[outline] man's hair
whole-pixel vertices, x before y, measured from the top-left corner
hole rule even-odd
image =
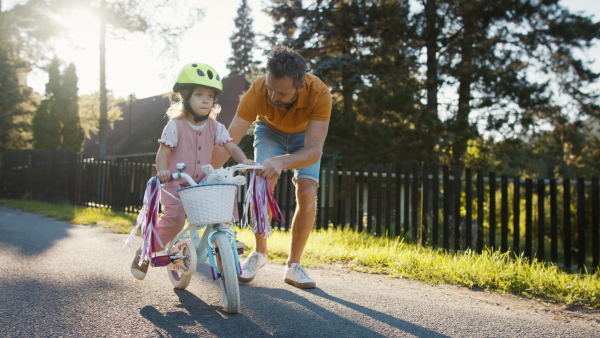
[[[303,82],[305,78],[307,68],[305,59],[297,52],[291,48],[286,46],[278,46],[270,55],[267,62],[267,71],[277,78],[281,78],[288,76],[292,78],[294,87],[298,88]]]

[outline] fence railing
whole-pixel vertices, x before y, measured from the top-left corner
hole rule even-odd
[[[487,247],[503,251],[512,251],[521,256],[556,263],[563,268],[593,271],[600,266],[600,192],[598,178],[569,180],[525,179],[472,170],[468,167],[461,172],[447,166],[425,163],[403,163],[360,168],[323,168],[321,172],[316,227],[320,229],[331,227],[361,231],[381,236],[400,237],[407,242],[455,252],[469,249],[480,252]],[[101,160],[85,158],[78,154],[61,151],[27,151],[3,153],[0,164],[0,197],[5,198],[26,198],[57,203],[108,207],[118,211],[136,212],[140,209],[147,180],[156,173],[152,163],[120,159]],[[275,196],[287,222],[274,222],[273,227],[288,231],[295,208],[295,196],[291,171],[284,171],[276,187]],[[238,202],[242,201],[246,191],[244,186],[238,193]]]

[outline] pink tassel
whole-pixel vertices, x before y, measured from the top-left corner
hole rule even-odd
[[[158,215],[160,195],[159,193],[160,181],[157,177],[153,177],[148,181],[144,197],[142,209],[141,209],[137,219],[136,225],[132,230],[125,244],[130,247],[139,227],[141,226],[143,239],[142,248],[142,252],[139,263],[140,265],[147,257],[156,252],[155,242],[157,241],[161,246],[163,245],[156,233],[156,226],[158,222]]]
[[[250,227],[253,232],[263,235],[267,238],[272,234],[269,218],[269,210],[276,221],[285,221],[278,205],[273,195],[271,182],[268,178],[264,178],[255,174],[256,170],[251,170],[250,175],[249,184],[244,203],[244,213],[242,219],[242,227],[249,226],[248,213],[251,213],[254,223]]]

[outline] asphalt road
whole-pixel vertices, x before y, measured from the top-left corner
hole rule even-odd
[[[311,290],[301,290],[283,283],[283,265],[268,263],[252,283],[240,286],[241,300],[241,313],[231,315],[224,311],[218,285],[210,277],[208,265],[202,262],[188,289],[183,291],[173,289],[163,268],[152,268],[143,282],[130,276],[129,266],[134,253],[122,248],[126,235],[118,235],[97,227],[71,225],[33,214],[0,207],[0,337],[121,337],[125,336],[146,337],[478,337],[600,337],[600,311],[567,308],[511,296],[441,285],[435,286],[420,282],[352,272],[338,266],[327,266],[308,270],[319,288]]]

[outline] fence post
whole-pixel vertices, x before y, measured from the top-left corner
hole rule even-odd
[[[376,196],[376,207],[375,220],[374,229],[375,233],[379,236],[384,235],[384,231],[382,229],[383,222],[382,221],[383,217],[382,216],[382,206],[383,202],[382,198],[383,180],[383,168],[382,164],[377,164],[377,175]]]
[[[571,216],[570,205],[571,203],[570,198],[571,194],[570,187],[570,181],[568,178],[564,178],[563,183],[563,210],[564,214],[563,218],[564,240],[564,263],[567,270],[571,270]]]
[[[410,220],[409,222],[410,216],[410,191],[411,193],[410,184],[410,163],[406,161],[404,171],[405,178],[404,181],[404,214],[403,212],[404,218],[404,232],[403,236],[405,239],[410,230]]]
[[[435,249],[438,245],[439,229],[439,198],[440,194],[439,187],[439,167],[438,163],[434,163],[432,170],[432,206],[432,244]]]
[[[536,257],[540,260],[545,260],[545,236],[546,232],[545,227],[545,185],[543,179],[538,179],[538,198],[537,202],[538,206],[538,245]]]
[[[465,226],[464,225],[465,234],[463,246],[464,249],[468,249],[472,248],[473,241],[472,206],[473,202],[472,189],[472,170],[468,166],[465,170],[465,208],[466,210],[464,222]]]
[[[415,161],[413,164],[413,172],[412,174],[413,178],[412,187],[412,191],[411,195],[413,196],[412,201],[411,219],[412,231],[412,243],[417,243],[419,222],[418,219],[419,212],[419,208],[418,204],[420,199],[420,195],[418,190],[420,186],[419,181],[419,163]]]
[[[591,208],[592,212],[592,222],[591,226],[592,236],[592,259],[593,265],[596,269],[600,268],[600,204],[599,206],[600,201],[599,182],[598,177],[592,177],[592,204]]]
[[[392,180],[393,168],[391,164],[386,165],[386,190],[385,207],[384,211],[385,215],[385,226],[384,233],[388,237],[392,235],[392,229],[393,231],[391,220],[391,216],[393,208],[392,205]]]
[[[449,176],[449,166],[445,165],[443,167],[443,191],[444,189],[443,198],[443,235],[442,233],[443,244],[442,245],[444,249],[448,250],[450,246],[450,230],[451,224],[450,220],[451,210],[450,212],[451,205],[450,201],[451,197],[451,185]]]
[[[509,184],[507,175],[502,175],[501,178],[501,252],[507,252],[509,247],[508,242],[508,233],[509,219],[508,212],[509,208],[508,195],[508,186]]]
[[[479,169],[477,172],[477,229],[475,241],[476,249],[478,253],[481,253],[483,248],[484,230],[483,232],[484,218],[484,183],[483,170]]]
[[[496,248],[496,188],[496,176],[495,172],[489,172],[489,194],[490,198],[489,205],[489,247]]]
[[[551,248],[551,260],[556,263],[558,263],[558,216],[557,191],[557,184],[556,179],[550,179],[550,208],[551,212],[550,219],[551,224],[550,226]]]
[[[454,183],[455,187],[454,192],[454,197],[453,201],[454,205],[454,249],[456,252],[460,251],[460,220],[461,216],[460,212],[461,200],[461,175],[462,173],[459,165],[455,168]]]
[[[373,165],[369,165],[368,168],[367,191],[367,233],[373,233],[373,202],[372,193],[374,184],[373,181],[373,173],[374,169]]]
[[[422,181],[421,204],[421,245],[426,246],[428,238],[427,236],[429,221],[429,197],[430,193],[429,184],[429,170],[427,162],[424,162],[422,169]]]
[[[526,208],[525,213],[526,217],[525,222],[525,256],[531,259],[533,258],[532,251],[532,198],[533,192],[532,194],[533,186],[532,179],[527,178],[525,182],[526,188],[526,196],[525,194]]]
[[[580,271],[583,271],[585,267],[586,238],[585,229],[586,220],[585,218],[586,214],[585,209],[585,182],[583,178],[577,178],[577,187],[578,197],[577,204],[578,202],[577,211],[578,216],[577,219],[578,225],[577,230],[578,248],[578,266]]]
[[[520,236],[520,177],[516,176],[513,183],[514,190],[513,195],[513,248],[514,252],[518,255],[520,254],[520,242],[519,244]]]

